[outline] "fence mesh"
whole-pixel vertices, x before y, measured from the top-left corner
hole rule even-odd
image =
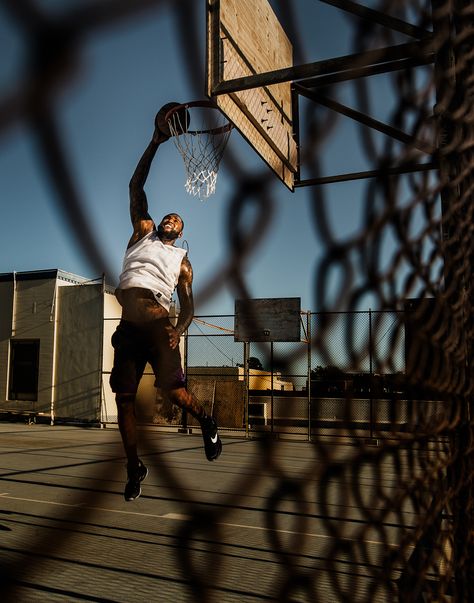
[[[240,492],[248,491],[272,468],[266,508],[267,527],[276,528],[283,510],[292,509],[298,525],[293,539],[279,540],[276,530],[268,532],[274,556],[281,564],[281,577],[262,597],[280,601],[414,602],[474,600],[474,452],[472,348],[473,182],[473,5],[469,0],[386,0],[370,4],[400,21],[414,24],[423,43],[411,45],[404,69],[394,69],[389,78],[396,98],[391,114],[391,126],[409,134],[403,144],[391,137],[381,143],[367,127],[359,127],[363,153],[375,174],[361,190],[358,232],[341,239],[335,233],[328,187],[316,186],[311,189],[313,225],[320,253],[314,275],[315,308],[324,313],[312,332],[312,347],[321,367],[336,365],[334,347],[343,349],[338,360],[347,372],[381,374],[403,372],[403,390],[410,393],[403,407],[394,394],[377,409],[395,437],[401,417],[407,417],[403,437],[366,441],[345,427],[340,433],[353,445],[343,447],[314,433],[311,458],[298,476],[275,462],[278,441],[263,437],[251,484],[240,475]],[[74,60],[80,56],[80,42],[93,30],[153,6],[170,5],[180,24],[189,77],[200,96],[203,87],[194,26],[198,2],[191,0],[172,3],[146,0],[75,3],[74,7],[49,18],[40,2],[3,0],[2,6],[17,23],[27,43],[28,70],[24,81],[0,98],[0,133],[3,137],[13,124],[26,120],[36,135],[40,156],[73,234],[99,273],[113,274],[103,257],[62,145],[61,129],[53,109],[57,94],[75,79]],[[245,267],[258,242],[239,229],[239,218],[250,201],[257,208],[254,232],[265,233],[273,207],[270,177],[258,174],[247,177],[230,151],[225,160],[232,166],[236,185],[229,203],[229,256],[225,267],[199,294],[203,302],[219,288],[229,285],[239,298],[250,296]],[[182,523],[177,561],[193,601],[211,601],[212,595],[206,577],[207,553],[192,557],[190,542],[197,535],[207,534],[219,549],[219,525],[226,517],[225,505],[214,510],[213,522],[182,492],[172,468],[160,457],[160,470],[167,485],[185,501],[190,520]],[[302,121],[308,139],[301,156],[303,169],[322,178],[322,155],[339,125],[324,103],[307,104]],[[395,31],[361,11],[364,18],[350,21],[354,54],[379,48],[379,57],[400,40]],[[392,323],[374,319],[374,339],[382,341],[371,372],[367,365],[369,339],[359,333],[354,314],[368,298],[377,310],[397,310]],[[370,414],[370,399],[354,409],[355,392],[346,392],[340,402],[327,397],[328,412],[349,422],[358,420],[357,413]],[[346,67],[354,70],[352,84],[360,111],[370,113],[374,92],[367,80],[355,75],[365,67],[355,60]],[[327,539],[325,547],[314,557],[305,534],[306,522],[310,514],[319,516]],[[299,60],[304,58],[303,44],[293,12],[293,2],[274,2],[284,16]],[[7,561],[2,571],[2,588],[7,598],[20,578],[22,561]],[[282,348],[281,374],[290,374],[300,351]],[[405,366],[400,361],[404,328],[408,321],[412,328]],[[231,337],[224,335],[220,353],[236,361]],[[357,2],[326,0],[330,4],[354,13]],[[342,321],[344,338],[337,346],[332,337],[335,322]],[[420,147],[433,149],[426,167],[412,168],[421,161]],[[30,551],[51,550],[50,542],[31,542]],[[213,585],[219,584],[221,565],[213,566]],[[393,51],[386,56],[386,70],[393,68]],[[392,243],[390,255],[381,253],[388,238]],[[406,308],[409,299],[432,299]],[[74,516],[90,517],[91,512],[74,509]],[[329,92],[334,89],[336,78],[326,80]],[[65,549],[67,541],[57,541],[56,550]],[[322,407],[314,406],[311,415],[317,418]],[[373,547],[374,537],[386,546]],[[364,487],[369,477],[374,488]]]

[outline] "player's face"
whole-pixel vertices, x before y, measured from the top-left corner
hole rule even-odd
[[[183,222],[179,215],[174,213],[164,216],[162,220],[158,226],[158,233],[161,239],[173,241],[182,236],[183,226]]]

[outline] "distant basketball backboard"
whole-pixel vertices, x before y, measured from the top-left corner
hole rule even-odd
[[[235,311],[234,340],[245,342],[290,342],[301,341],[301,303],[300,298],[269,298],[263,299],[235,300]]]
[[[207,95],[214,99],[221,110],[291,191],[294,187],[294,175],[297,171],[297,147],[293,135],[293,121],[291,83],[276,84],[254,89],[237,91],[229,94],[216,95],[216,88],[220,83],[247,76],[255,75],[293,66],[293,48],[267,0],[207,0],[208,46],[207,66],[208,70]]]

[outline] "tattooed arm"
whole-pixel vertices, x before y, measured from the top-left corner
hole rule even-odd
[[[148,145],[139,161],[129,184],[130,206],[130,215],[133,228],[133,233],[128,245],[131,246],[150,232],[155,229],[155,225],[148,212],[148,203],[144,188],[150,169],[153,160],[160,144],[168,139],[166,135],[155,129],[152,139]]]
[[[192,267],[187,256],[182,261],[177,287],[177,291],[180,307],[179,317],[175,327],[171,326],[168,329],[170,344],[173,349],[179,344],[180,337],[186,330],[191,323],[194,315],[194,306],[192,289],[193,273]]]

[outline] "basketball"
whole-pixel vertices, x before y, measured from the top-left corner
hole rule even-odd
[[[170,137],[176,134],[180,134],[187,131],[190,121],[190,116],[188,111],[185,106],[175,102],[171,102],[164,105],[157,114],[155,118],[155,127],[169,137]],[[172,121],[176,132],[171,132],[168,121],[165,119],[168,113],[174,108],[182,106],[173,114]]]

